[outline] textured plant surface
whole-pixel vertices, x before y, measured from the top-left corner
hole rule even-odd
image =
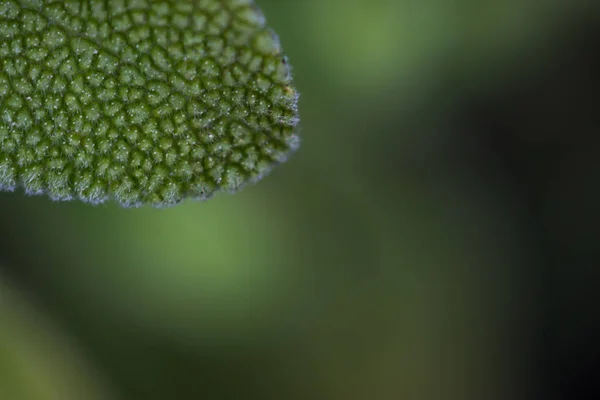
[[[175,204],[188,197],[202,199],[221,189],[234,191],[248,182],[260,179],[272,166],[283,161],[298,144],[295,128],[298,121],[296,91],[291,85],[290,71],[275,34],[266,27],[264,18],[252,0],[78,0],[72,1],[32,0],[0,0],[0,190],[13,190],[20,186],[29,194],[47,194],[54,200],[80,199],[94,204],[114,199],[123,206],[153,205],[158,206]]]

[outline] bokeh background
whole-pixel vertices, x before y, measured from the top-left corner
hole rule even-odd
[[[494,1],[444,0],[258,0],[271,26],[277,31],[292,65],[301,97],[301,149],[260,183],[234,195],[219,195],[205,203],[190,202],[168,209],[120,209],[113,205],[92,206],[24,196],[21,192],[0,194],[0,400],[129,399],[323,399],[330,400],[445,399],[575,399],[600,397],[600,256],[600,140],[600,3],[591,1],[515,0]]]

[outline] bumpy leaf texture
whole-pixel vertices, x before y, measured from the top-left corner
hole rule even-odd
[[[176,204],[186,198],[206,199],[218,190],[234,191],[262,177],[275,165],[283,161],[299,144],[296,132],[298,95],[292,84],[289,65],[275,34],[265,26],[264,17],[252,0],[0,0],[0,189],[8,191],[21,187],[29,194],[46,194],[55,200],[79,199],[93,204],[113,199],[126,208],[148,204],[159,206]]]

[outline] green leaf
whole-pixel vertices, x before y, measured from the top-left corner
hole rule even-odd
[[[7,191],[22,187],[27,194],[46,194],[56,201],[77,199],[96,204],[113,199],[123,206],[132,207],[148,204],[161,206],[177,204],[186,198],[206,199],[218,190],[235,191],[247,183],[259,180],[275,165],[282,162],[300,144],[296,132],[298,95],[292,84],[289,65],[275,34],[265,26],[265,19],[252,0],[89,0],[85,1],[23,0],[2,0],[0,4],[0,189]]]

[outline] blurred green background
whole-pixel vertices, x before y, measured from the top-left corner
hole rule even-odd
[[[597,92],[600,64],[590,56],[600,43],[598,7],[595,2],[426,0],[257,0],[290,59],[301,98],[301,149],[263,181],[234,195],[219,195],[205,203],[190,202],[168,209],[120,209],[113,205],[92,206],[24,196],[21,192],[0,194],[0,399],[405,399],[486,399],[579,398],[571,389],[592,383],[597,361],[597,250],[598,150],[590,139],[599,129]]]

